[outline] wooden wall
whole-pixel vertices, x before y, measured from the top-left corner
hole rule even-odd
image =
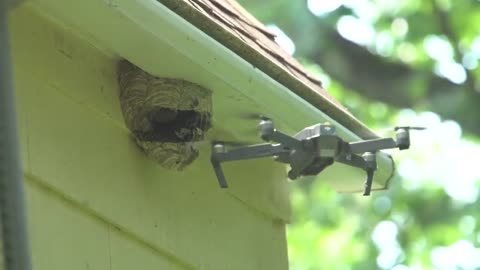
[[[268,160],[237,163],[226,167],[232,185],[229,190],[219,190],[209,163],[209,147],[207,143],[201,151],[201,158],[184,172],[167,171],[145,157],[131,139],[120,112],[115,67],[120,56],[96,48],[94,41],[83,38],[72,30],[48,19],[48,14],[42,14],[27,5],[12,12],[10,27],[24,174],[27,190],[29,228],[34,266],[36,270],[77,269],[279,269],[288,269],[285,227],[289,217],[288,192],[284,179],[285,169]]]

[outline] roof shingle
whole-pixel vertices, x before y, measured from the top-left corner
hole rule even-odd
[[[364,138],[373,138],[378,137],[350,114],[346,108],[328,94],[322,86],[320,81],[313,76],[295,59],[281,48],[275,41],[275,34],[250,14],[234,0],[157,0],[169,8],[250,63],[312,104],[334,119]]]

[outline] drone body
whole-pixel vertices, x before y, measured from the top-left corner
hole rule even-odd
[[[393,148],[408,149],[410,145],[409,130],[421,128],[401,127],[395,128],[396,134],[396,141],[392,138],[384,138],[348,143],[337,136],[335,127],[327,124],[317,124],[306,128],[291,137],[275,129],[272,121],[267,119],[261,121],[259,127],[261,138],[266,141],[273,141],[273,144],[267,143],[238,148],[227,151],[224,144],[217,142],[213,145],[211,161],[219,183],[222,188],[228,187],[224,174],[220,166],[221,162],[251,159],[272,156],[278,162],[289,164],[291,168],[288,173],[288,177],[293,180],[301,176],[316,175],[336,161],[366,170],[367,176],[365,186],[364,195],[369,196],[374,173],[377,167],[375,154],[378,150]]]

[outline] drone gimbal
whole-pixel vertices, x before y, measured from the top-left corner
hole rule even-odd
[[[301,176],[316,175],[335,161],[366,170],[367,176],[363,196],[370,195],[374,173],[377,167],[375,153],[383,149],[398,148],[402,150],[409,148],[410,144],[409,129],[424,129],[413,127],[395,127],[396,139],[390,138],[383,138],[352,142],[346,142],[337,136],[334,126],[326,124],[318,124],[305,128],[292,137],[275,129],[272,120],[265,119],[260,122],[259,127],[261,138],[265,141],[272,141],[276,144],[266,143],[237,148],[228,151],[222,142],[217,142],[212,145],[211,162],[221,188],[227,188],[228,186],[220,164],[222,162],[251,159],[273,156],[275,161],[288,164],[291,168],[288,173],[288,177],[293,180]]]

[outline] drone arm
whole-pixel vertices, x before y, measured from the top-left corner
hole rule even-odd
[[[279,154],[284,149],[280,145],[262,144],[257,145],[249,146],[226,151],[214,152],[212,157],[216,159],[217,161],[222,162],[240,160],[252,159],[265,157],[272,156]]]
[[[221,143],[217,145],[214,145],[211,158],[211,162],[219,184],[221,188],[227,188],[228,185],[221,167],[221,162],[259,158],[263,157],[272,156],[282,153],[283,147],[280,145],[263,144],[246,147],[235,149],[229,151],[225,151],[224,147]]]
[[[391,138],[381,138],[379,139],[375,139],[356,142],[348,143],[349,147],[349,152],[351,153],[358,154],[368,152],[375,152],[384,149],[397,148],[398,146],[395,140]]]
[[[288,135],[281,132],[274,128],[273,122],[270,120],[262,120],[260,123],[259,128],[261,136],[262,139],[266,141],[273,141],[281,144],[286,147],[293,149],[299,150],[303,149],[303,145],[301,141]]]
[[[292,149],[296,149],[298,150],[303,149],[303,145],[301,141],[294,138],[275,129],[267,138],[268,139],[278,143],[282,144],[287,147]]]

